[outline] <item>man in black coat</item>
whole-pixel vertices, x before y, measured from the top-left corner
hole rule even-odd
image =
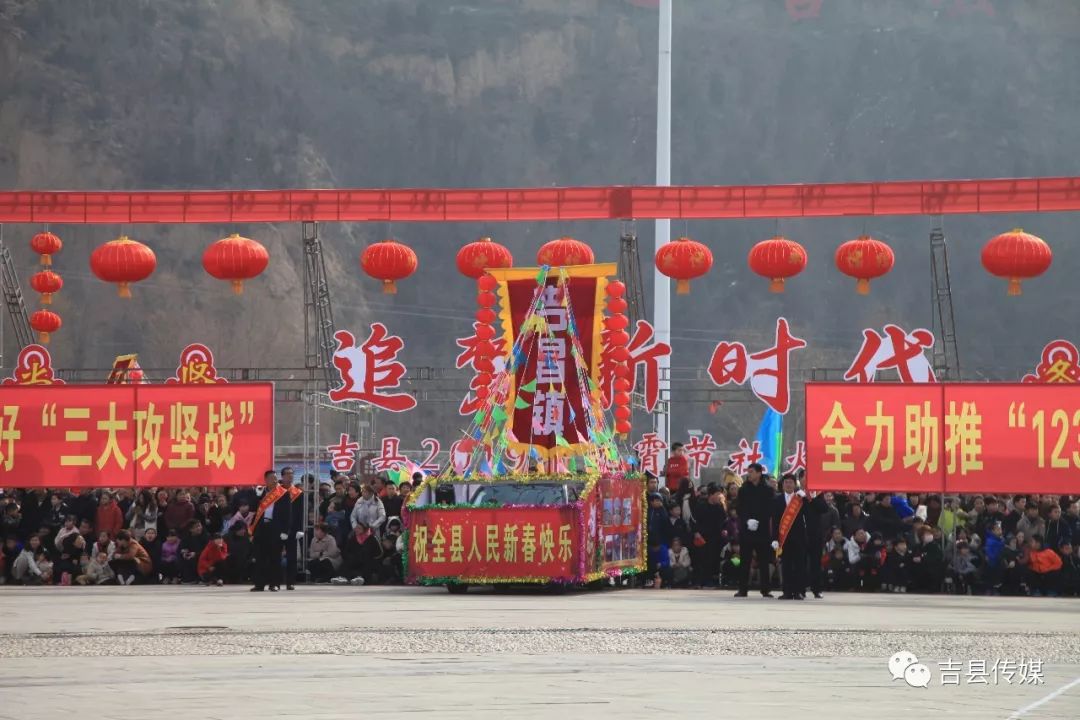
[[[253,552],[255,559],[253,591],[263,591],[268,585],[271,591],[278,591],[281,581],[281,559],[283,544],[287,538],[291,525],[291,499],[288,492],[279,486],[276,473],[272,470],[264,472],[264,486],[253,525]]]
[[[780,555],[783,593],[779,599],[804,599],[807,582],[807,551],[809,542],[808,511],[810,503],[804,490],[798,489],[795,476],[789,473],[783,476],[781,482],[781,492],[773,499],[772,526],[772,549]],[[790,523],[786,533],[781,532],[785,517]]]
[[[771,534],[770,525],[773,509],[773,492],[762,480],[764,469],[759,463],[753,463],[748,467],[747,480],[740,488],[737,497],[737,507],[739,520],[740,560],[742,571],[739,590],[734,597],[744,597],[748,596],[752,558],[756,556],[758,564],[762,596],[772,597],[770,590],[772,553],[770,545]]]
[[[285,546],[286,565],[285,570],[285,581],[287,590],[294,590],[297,573],[298,542],[304,538],[304,521],[302,489],[294,485],[294,474],[291,467],[286,467],[281,470],[281,484],[287,494],[279,502],[288,510],[289,524]]]

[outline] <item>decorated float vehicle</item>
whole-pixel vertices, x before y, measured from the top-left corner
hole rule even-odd
[[[473,585],[533,585],[586,586],[644,571],[644,479],[635,475],[531,475],[470,478],[431,477],[413,495],[408,514],[406,577],[411,583],[446,586],[451,592],[464,592]]]

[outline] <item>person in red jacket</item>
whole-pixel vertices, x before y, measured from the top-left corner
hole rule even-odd
[[[1030,593],[1035,596],[1047,595],[1052,596],[1057,596],[1060,590],[1061,570],[1063,563],[1061,558],[1053,548],[1043,548],[1043,538],[1037,534],[1029,538],[1029,545],[1027,583]]]
[[[123,529],[124,517],[112,494],[108,492],[103,492],[95,515],[95,532],[99,534],[103,532],[108,533],[110,540],[115,539],[118,533]]]
[[[221,534],[215,533],[198,558],[197,568],[198,574],[205,584],[223,586],[226,567],[226,561],[228,557],[228,548]]]
[[[688,459],[685,454],[685,450],[684,445],[680,442],[674,442],[671,447],[671,452],[666,462],[664,470],[665,480],[665,484],[667,488],[671,493],[675,493],[679,489],[682,479],[689,477],[689,470]]]

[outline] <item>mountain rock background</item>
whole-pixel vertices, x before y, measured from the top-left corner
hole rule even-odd
[[[14,189],[100,189],[528,186],[646,184],[654,179],[657,16],[648,0],[0,0],[0,187]],[[1072,0],[675,0],[672,182],[691,184],[789,183],[1078,174],[1080,98],[1080,5]],[[931,325],[928,218],[672,222],[672,232],[707,242],[717,259],[714,271],[673,303],[676,435],[701,427],[727,448],[756,428],[762,406],[743,392],[710,415],[702,373],[717,340],[740,340],[753,350],[770,345],[776,316],[783,315],[811,347],[794,356],[795,368],[845,368],[858,350],[863,327]],[[55,306],[65,321],[51,348],[59,368],[107,368],[118,353],[138,352],[144,367],[171,368],[184,344],[206,341],[222,367],[304,367],[300,228],[296,226],[142,226],[53,226],[66,245],[57,262],[66,282]],[[542,242],[565,233],[590,242],[603,262],[617,259],[619,223],[322,225],[337,325],[357,331],[380,319],[405,340],[408,366],[452,368],[456,338],[469,334],[475,287],[452,270],[455,250],[480,234],[491,234],[529,265]],[[964,379],[1016,379],[1033,367],[1045,342],[1060,337],[1079,341],[1074,296],[1080,220],[1065,213],[1033,216],[952,216],[945,219]],[[979,251],[989,236],[1018,225],[1050,241],[1056,255],[1052,269],[1015,299],[980,267]],[[271,251],[270,269],[238,298],[203,272],[199,261],[206,244],[234,230],[261,240]],[[90,274],[90,250],[123,232],[150,244],[158,255],[158,271],[125,302]],[[895,247],[897,267],[862,298],[832,264],[834,247],[866,230]],[[808,247],[810,267],[778,297],[745,268],[748,248],[778,230]],[[392,234],[417,249],[421,270],[388,297],[356,262],[364,245]],[[455,402],[423,403],[409,415],[378,417],[378,434],[400,434],[409,448],[429,434],[449,441],[461,423]],[[36,267],[27,241],[40,227],[8,225],[3,232],[25,284]],[[278,443],[299,443],[299,408],[280,407]],[[647,287],[651,284],[652,223],[638,223]],[[6,333],[3,364],[10,369],[18,349]],[[802,421],[797,404],[786,435],[792,442]],[[452,372],[442,386],[465,387],[465,378]],[[337,438],[327,421],[322,440]]]

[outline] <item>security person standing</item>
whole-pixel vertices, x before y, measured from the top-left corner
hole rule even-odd
[[[783,593],[779,599],[796,600],[804,600],[806,587],[808,533],[807,514],[809,503],[805,491],[797,488],[797,483],[794,475],[788,473],[783,476],[781,482],[781,493],[777,495],[773,501],[773,534],[772,549],[780,555]]]
[[[279,485],[276,473],[272,469],[264,472],[264,486],[254,520],[249,528],[253,541],[253,552],[255,559],[253,591],[264,591],[268,584],[271,591],[277,591],[280,585],[282,544],[287,539],[291,521],[291,501],[287,492]]]
[[[749,588],[752,557],[756,556],[759,570],[761,592],[764,597],[773,597],[770,591],[772,552],[770,545],[771,535],[770,524],[773,512],[773,491],[763,480],[764,467],[759,463],[753,463],[748,467],[747,480],[740,488],[737,497],[737,509],[739,521],[740,562],[742,569],[739,590],[734,597],[747,597]]]
[[[290,521],[288,532],[288,536],[285,541],[285,555],[286,559],[285,580],[287,590],[294,590],[297,573],[298,542],[304,538],[304,521],[302,489],[294,485],[294,474],[292,468],[286,467],[281,470],[281,482],[289,502],[284,503],[284,497],[281,501],[287,508]]]

